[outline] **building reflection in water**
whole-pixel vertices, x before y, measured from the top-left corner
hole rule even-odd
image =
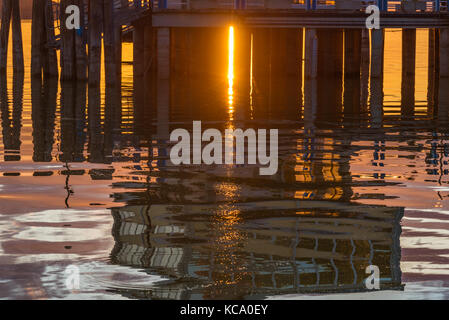
[[[365,291],[366,266],[377,265],[381,272],[381,289],[402,289],[400,263],[400,244],[402,208],[376,205],[361,205],[350,202],[355,198],[353,188],[361,183],[353,181],[349,164],[354,151],[353,136],[343,133],[344,127],[360,126],[362,117],[369,123],[366,112],[366,101],[360,98],[363,85],[351,74],[347,74],[336,64],[318,69],[318,79],[301,79],[302,62],[294,52],[302,52],[302,30],[258,30],[250,35],[233,30],[237,44],[247,40],[245,51],[237,45],[232,50],[233,57],[226,57],[222,52],[230,52],[218,45],[231,37],[224,30],[216,31],[196,29],[190,31],[171,29],[172,53],[168,64],[173,71],[168,91],[166,79],[155,81],[156,93],[167,97],[155,97],[156,103],[152,112],[156,119],[169,115],[169,122],[160,123],[147,129],[149,154],[148,167],[135,173],[141,177],[141,182],[115,182],[113,187],[122,189],[113,193],[115,201],[126,204],[111,209],[114,220],[113,233],[115,244],[110,256],[113,263],[139,268],[168,277],[169,281],[147,290],[118,290],[121,294],[132,297],[160,299],[202,298],[211,299],[244,298],[274,294],[302,292],[309,293]],[[279,129],[280,161],[278,174],[271,177],[258,176],[258,166],[172,166],[167,156],[170,147],[164,134],[178,127],[191,128],[191,120],[203,120],[203,127],[228,128],[275,127]],[[217,41],[218,51],[196,60],[194,52],[204,52],[210,41]],[[216,93],[217,75],[210,72],[221,68],[223,77],[221,93]],[[228,66],[230,60],[237,65],[243,60],[252,62],[248,69]],[[333,52],[343,47],[336,39],[328,48]],[[375,125],[382,126],[382,117],[373,115]],[[322,133],[329,123],[334,123],[328,135]],[[343,32],[336,31],[335,38],[342,40]],[[375,183],[379,188],[388,184],[381,180]],[[325,52],[320,52],[319,60],[328,58]],[[283,59],[282,52],[292,53],[288,59]],[[136,127],[142,128],[145,124],[136,119]],[[225,113],[219,106],[228,106],[228,117]],[[211,122],[220,119],[229,119],[225,122]],[[207,83],[207,88],[198,82]],[[372,196],[382,198],[382,194]]]

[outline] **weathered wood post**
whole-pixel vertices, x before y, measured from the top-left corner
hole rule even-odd
[[[439,67],[439,29],[429,29],[428,58],[428,91],[427,95],[428,103],[428,116],[434,116],[437,109],[438,103],[438,89]]]
[[[383,119],[383,88],[384,42],[384,29],[371,29],[371,64],[370,87],[370,109],[372,126],[375,128],[379,128],[381,126]]]
[[[316,79],[318,71],[318,40],[316,32],[316,29],[311,29],[307,28],[305,31],[305,79]]]
[[[234,31],[235,35],[235,77],[236,81],[235,85],[235,96],[239,99],[234,99],[236,103],[232,111],[234,115],[234,120],[245,120],[249,114],[251,80],[251,31],[243,27],[239,27]]]
[[[384,29],[372,29],[371,32],[371,78],[383,78],[384,53]]]
[[[88,81],[90,86],[99,86],[101,79],[101,53],[102,51],[101,40],[103,21],[103,4],[102,0],[98,0],[96,1],[90,1],[89,14],[89,60],[88,77]]]
[[[362,29],[361,50],[361,74],[360,78],[361,84],[361,106],[362,110],[366,111],[368,107],[368,101],[369,79],[370,57],[369,31],[369,29]]]
[[[415,75],[416,53],[416,29],[403,29],[402,34],[402,78],[401,87],[402,105],[401,112],[403,117],[408,117],[413,116],[415,104]]]
[[[7,65],[7,59],[9,39],[10,26],[10,22],[12,11],[12,2],[9,0],[3,0],[2,3],[1,27],[0,42],[0,70],[5,72]]]
[[[61,29],[61,80],[86,80],[86,64],[87,60],[86,51],[86,47],[83,34],[85,30],[84,25],[84,0],[61,0],[61,13],[60,13]],[[66,23],[67,20],[71,11],[67,14],[66,9],[73,4],[78,7],[80,15],[79,28],[77,29],[68,29]]]
[[[361,103],[360,98],[360,83],[361,61],[361,43],[362,33],[360,29],[345,29],[344,34],[344,107],[345,105],[344,112],[354,115],[358,115],[360,111],[360,107]]]
[[[0,35],[0,71],[6,71],[7,65],[7,60],[9,36],[10,26],[12,17],[12,29],[13,51],[13,66],[14,72],[24,72],[24,66],[23,49],[22,38],[21,21],[20,12],[20,6],[19,1],[13,0],[2,0],[2,19]]]
[[[168,125],[170,117],[169,118],[170,110],[169,112],[170,104],[170,28],[158,28],[156,32],[157,38],[156,37],[157,44],[156,46],[157,54],[156,62],[157,60],[157,100],[156,104],[157,110],[157,134],[158,138],[168,140],[169,134],[169,130]]]
[[[114,8],[114,0],[103,0],[103,27],[104,47],[105,79],[106,85],[113,86],[117,85],[116,55],[116,51],[115,46],[116,44],[115,37]]]
[[[51,0],[33,0],[32,25],[31,73],[32,77],[42,77],[42,73],[51,76],[58,76],[58,72],[56,48],[56,43],[54,31],[54,23],[52,3]]]
[[[42,77],[42,70],[44,63],[44,52],[43,48],[45,42],[43,28],[44,30],[44,19],[45,15],[44,12],[46,0],[33,0],[32,17],[32,33],[31,70],[31,75],[34,77]]]
[[[61,80],[75,80],[75,29],[68,29],[65,22],[68,17],[66,13],[66,8],[71,5],[75,4],[75,1],[69,0],[61,0],[60,4],[60,8],[61,34]]]
[[[439,121],[447,121],[448,116],[449,104],[449,58],[449,28],[439,28],[439,71],[440,73],[438,89],[438,108],[437,115]]]
[[[362,33],[360,29],[344,29],[344,48],[345,46],[344,57],[345,61],[344,64],[345,72],[345,76],[353,77],[357,76],[358,77],[360,76],[361,66],[361,41]]]

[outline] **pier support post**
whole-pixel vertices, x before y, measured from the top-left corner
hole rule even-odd
[[[11,21],[12,19],[12,32],[13,48],[12,52],[13,56],[13,66],[14,72],[24,72],[24,63],[23,52],[22,35],[21,24],[20,9],[20,5],[19,1],[13,0],[2,0],[1,26],[0,37],[0,71],[2,72],[6,71],[7,65],[8,46]]]
[[[333,121],[341,116],[343,104],[342,98],[343,86],[343,50],[344,36],[343,29],[320,29],[317,31],[318,39],[318,90],[318,103],[317,118],[328,121]]]
[[[58,69],[56,49],[55,47],[56,43],[54,31],[54,25],[53,12],[51,4],[51,0],[33,0],[32,26],[31,73],[32,77],[42,77],[42,74],[48,75],[53,77],[58,75]]]
[[[360,105],[361,101],[360,96],[360,87],[361,57],[361,40],[362,34],[361,30],[355,29],[345,29],[344,33],[344,87],[344,112],[352,115],[350,116],[357,116],[360,111]]]
[[[251,82],[252,82],[251,75],[251,34],[250,30],[244,27],[240,27],[235,30],[236,47],[235,48],[235,92],[233,109],[233,115],[235,120],[244,120],[249,114]]]
[[[428,115],[432,117],[434,116],[438,106],[438,93],[439,71],[439,29],[429,29],[428,58],[428,91],[427,95],[428,105]]]
[[[89,59],[88,78],[89,86],[99,86],[101,79],[101,51],[102,53],[101,39],[103,20],[103,5],[102,1],[91,1],[89,11],[89,44],[88,42],[89,50]]]
[[[416,53],[416,29],[403,29],[402,34],[402,80],[401,85],[402,107],[401,112],[403,117],[408,117],[413,116],[415,103],[415,75]]]
[[[316,79],[318,71],[318,40],[316,32],[316,29],[311,29],[307,28],[309,29],[305,29],[305,79]]]
[[[350,77],[360,77],[361,63],[361,40],[362,34],[361,30],[357,29],[344,29],[344,60],[345,76]]]
[[[449,78],[449,28],[441,28],[439,33],[439,44],[440,70],[440,77],[443,78]]]
[[[170,101],[170,28],[159,28],[156,30],[157,42],[157,83],[157,95],[156,99],[157,113],[157,138],[163,141],[169,139]]]
[[[10,22],[12,11],[12,0],[2,0],[1,24],[0,43],[0,71],[6,71],[7,64],[8,46],[9,42]]]
[[[114,86],[117,84],[116,57],[115,53],[116,53],[115,47],[116,41],[115,42],[114,21],[114,0],[103,0],[103,27],[104,49],[105,77],[105,81],[108,86]]]
[[[361,84],[361,107],[363,111],[368,111],[368,100],[369,92],[368,94],[369,86],[370,50],[369,35],[369,29],[362,29],[361,46],[361,74],[360,78]]]
[[[61,23],[61,80],[73,80],[76,78],[75,69],[75,30],[71,29],[67,29],[65,23]],[[60,7],[60,21],[65,22],[68,16],[65,12],[67,7],[74,4],[74,0],[61,0]]]
[[[383,78],[384,54],[384,29],[372,29],[371,32],[371,78]]]

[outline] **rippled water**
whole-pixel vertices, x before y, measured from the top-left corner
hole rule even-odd
[[[165,81],[154,81],[154,95],[143,109],[133,102],[132,64],[123,63],[121,108],[115,93],[96,90],[79,83],[60,85],[54,81],[31,81],[28,72],[23,80],[9,72],[6,80],[1,78],[0,198],[0,298],[148,298],[152,299],[295,298],[448,298],[449,272],[448,133],[446,100],[440,101],[437,116],[434,108],[427,108],[427,30],[418,30],[417,46],[416,107],[405,115],[401,107],[401,63],[400,32],[387,30],[383,114],[372,104],[376,86],[372,82],[368,108],[359,107],[361,92],[347,79],[320,79],[311,87],[296,80],[272,77],[272,82],[254,72],[253,94],[248,109],[240,87],[239,69],[230,72],[225,30],[215,37],[202,36],[211,51],[203,52],[199,44],[187,53],[178,48],[183,57],[173,61],[174,74],[170,88]],[[280,156],[279,172],[267,178],[259,175],[257,166],[234,165],[220,166],[172,166],[168,158],[167,133],[176,128],[191,128],[193,120],[202,120],[204,128],[279,128]],[[368,292],[364,286],[365,268],[370,265],[380,266],[382,291]],[[66,288],[67,266],[76,266],[80,271],[80,288],[71,290]],[[30,24],[24,21],[25,59],[29,67]],[[124,44],[124,62],[132,59],[132,44]],[[343,101],[330,97],[331,92],[340,93]]]

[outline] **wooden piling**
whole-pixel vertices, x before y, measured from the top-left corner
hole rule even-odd
[[[43,37],[44,35],[43,28],[44,30],[44,11],[46,0],[33,0],[32,17],[32,33],[31,40],[32,44],[31,53],[31,75],[34,77],[42,77],[42,68],[44,64],[44,51],[43,51],[45,40]]]
[[[436,113],[438,105],[438,95],[439,61],[439,33],[438,29],[429,29],[428,56],[428,90],[427,94],[428,104],[428,115],[433,117]]]
[[[312,79],[316,79],[317,75],[318,65],[318,40],[316,32],[316,29],[306,29],[305,32],[305,78]]]
[[[13,66],[14,72],[24,72],[24,58],[23,54],[22,31],[21,26],[20,5],[20,1],[9,0],[12,2],[12,30],[13,52]]]
[[[439,61],[440,69],[439,67],[440,73],[440,78],[449,78],[449,58],[448,60],[449,54],[449,28],[440,28],[439,31],[439,55],[440,59]]]
[[[7,59],[9,39],[10,26],[10,22],[12,11],[12,0],[3,0],[2,3],[1,25],[0,38],[0,71],[6,71],[7,65]]]
[[[85,38],[84,33],[86,32],[85,23],[84,0],[76,0],[76,4],[80,7],[80,30],[75,32],[75,51],[74,49],[75,55],[75,76],[78,81],[83,81],[87,80],[87,61],[86,44],[84,40]]]
[[[416,54],[416,29],[403,29],[402,34],[402,81],[401,85],[402,107],[402,113],[401,111],[403,117],[409,117],[413,115],[415,104],[415,76]]]
[[[134,23],[133,38],[133,72],[134,78],[143,76],[144,70],[144,25],[142,21],[138,21]]]
[[[371,32],[371,78],[383,78],[384,58],[384,29],[372,29]]]
[[[45,35],[44,39],[47,45],[45,50],[47,55],[47,69],[43,72],[52,77],[58,77],[59,72],[58,67],[58,62],[56,48],[49,45],[52,44],[56,44],[56,39],[54,29],[54,15],[52,5],[52,0],[46,0],[45,9]]]
[[[156,57],[157,65],[157,99],[156,103],[157,109],[157,137],[163,140],[169,138],[169,129],[167,125],[170,119],[170,66],[170,28],[158,28],[156,32],[157,40],[157,59]]]
[[[367,111],[368,107],[368,100],[369,92],[368,94],[369,86],[370,50],[369,35],[369,29],[362,29],[361,50],[361,74],[360,78],[361,84],[361,106],[362,110]]]
[[[360,77],[361,65],[361,41],[362,33],[360,29],[345,29],[344,32],[344,71],[346,77]]]
[[[61,8],[61,12],[60,21],[62,21],[61,26],[61,80],[75,80],[75,45],[74,47],[75,39],[75,29],[67,29],[65,22],[67,18],[66,9],[68,6],[74,4],[74,0],[61,0],[60,6]]]
[[[104,47],[105,79],[106,85],[113,86],[117,85],[116,57],[115,59],[116,54],[115,47],[116,43],[115,39],[114,14],[114,0],[103,0],[103,29]]]
[[[103,5],[102,1],[90,1],[89,14],[89,60],[88,77],[88,81],[90,86],[99,86],[101,79],[101,54],[102,50],[101,43],[101,39],[103,20]]]

